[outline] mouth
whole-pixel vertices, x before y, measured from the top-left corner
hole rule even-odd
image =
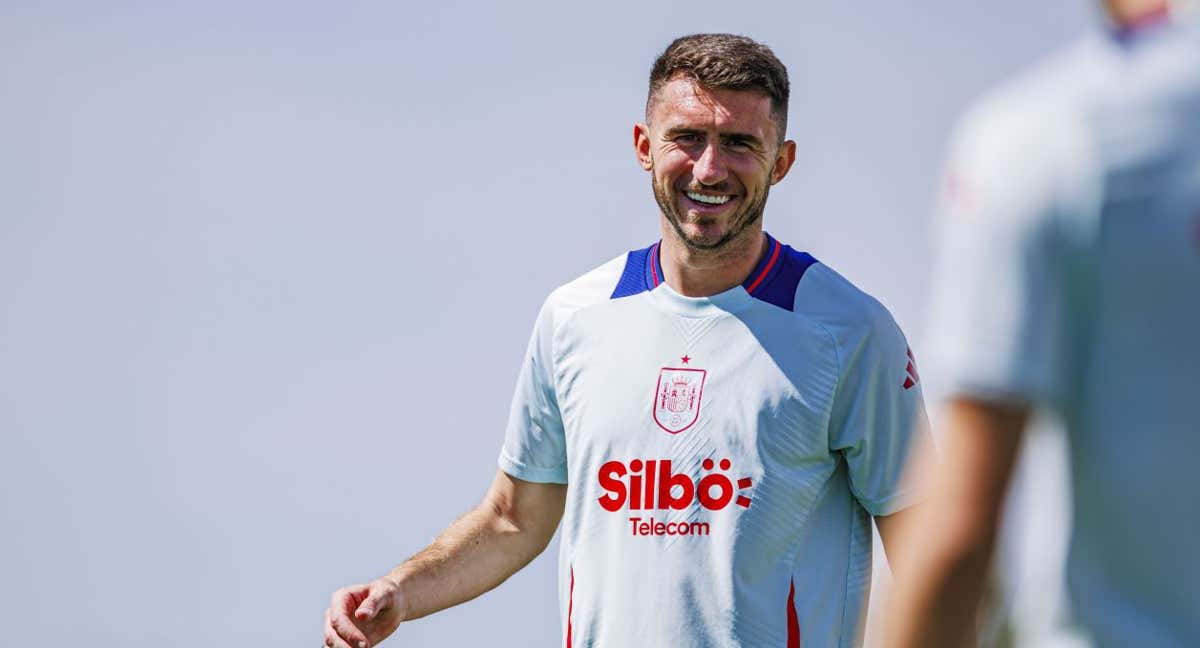
[[[698,212],[709,213],[723,210],[727,205],[736,200],[737,196],[726,194],[719,194],[705,193],[693,191],[681,191],[685,200],[687,208]]]

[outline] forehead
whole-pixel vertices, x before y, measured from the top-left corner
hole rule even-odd
[[[756,135],[765,142],[774,137],[775,124],[772,119],[770,97],[760,92],[719,88],[705,88],[690,78],[676,77],[662,86],[654,103],[649,118],[658,127],[665,129],[680,127],[742,132]]]

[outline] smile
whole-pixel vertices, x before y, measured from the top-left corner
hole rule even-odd
[[[715,196],[702,194],[688,191],[684,193],[688,198],[699,203],[713,205],[722,205],[728,202],[732,199],[732,196],[726,195]]]

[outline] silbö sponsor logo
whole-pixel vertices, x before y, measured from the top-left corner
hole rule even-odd
[[[721,459],[718,465],[709,457],[702,462],[702,468],[710,473],[693,481],[687,474],[673,474],[671,460],[635,459],[626,464],[616,460],[605,462],[598,471],[599,486],[606,493],[597,499],[605,510],[615,513],[627,507],[631,511],[682,511],[698,505],[710,511],[724,510],[732,503],[747,509],[751,503],[751,498],[736,492],[752,485],[750,477],[739,478],[736,482],[723,473],[731,468],[730,459]],[[647,518],[630,516],[629,520],[632,536],[710,535],[709,522],[695,521],[664,522],[651,516]]]

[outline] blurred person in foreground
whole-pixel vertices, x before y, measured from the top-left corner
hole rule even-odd
[[[977,610],[1015,457],[1031,410],[1045,405],[1061,412],[1068,432],[1073,496],[1072,532],[1066,564],[1072,611],[1097,646],[1200,646],[1200,520],[1196,497],[1200,488],[1200,253],[1200,20],[1184,3],[1112,0],[1106,3],[1111,29],[1081,41],[988,95],[968,113],[952,146],[945,182],[943,258],[937,269],[929,365],[945,375],[950,401],[939,422],[940,462],[921,455],[911,474],[930,483],[930,500],[911,527],[903,527],[889,615],[888,646],[971,646]]]
[[[406,621],[464,602],[498,585],[545,549],[562,517],[559,577],[563,646],[649,646],[787,647],[858,645],[871,561],[871,516],[888,548],[911,500],[900,479],[923,400],[904,337],[886,309],[827,266],[764,233],[761,222],[770,187],[788,174],[797,146],[785,137],[788,93],[787,70],[767,47],[744,37],[709,33],[676,39],[657,61],[651,72],[645,122],[633,127],[635,155],[650,178],[663,239],[642,249],[628,252],[552,292],[540,312],[518,382],[497,474],[485,501],[447,529],[433,544],[377,581],[338,590],[327,613],[325,643],[338,648],[374,645]],[[580,182],[580,192],[612,191]]]

